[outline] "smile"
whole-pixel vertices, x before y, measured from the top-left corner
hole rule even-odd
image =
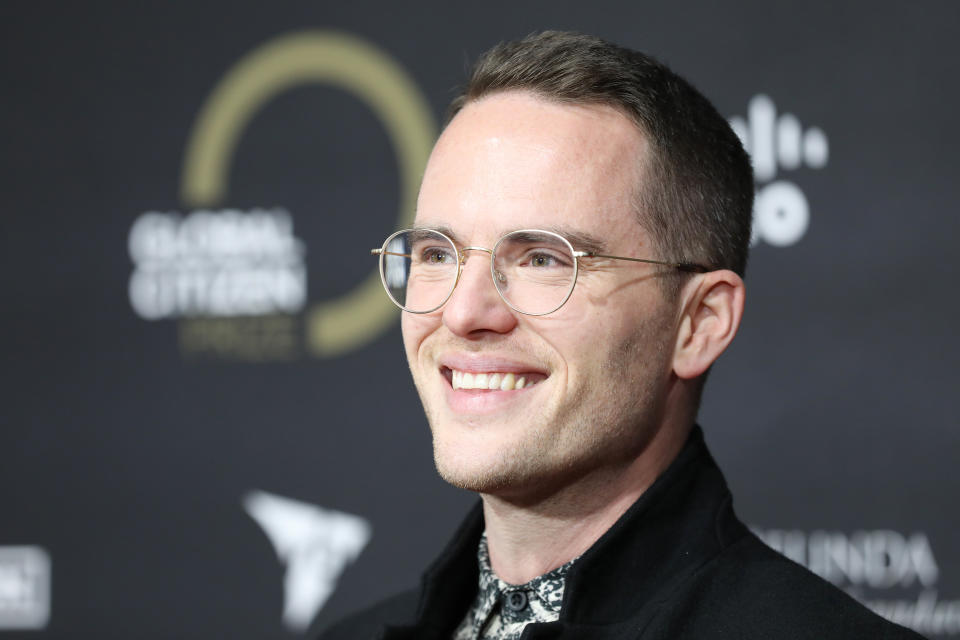
[[[505,373],[497,372],[470,372],[453,369],[448,369],[451,386],[455,390],[498,390],[502,391],[519,390],[535,385],[544,376],[533,374],[529,377],[509,372]]]

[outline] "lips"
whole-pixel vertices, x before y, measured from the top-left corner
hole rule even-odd
[[[509,352],[494,353],[490,352],[448,351],[434,360],[438,367],[437,373],[443,381],[443,393],[446,407],[457,420],[465,420],[472,428],[478,425],[477,420],[485,420],[507,415],[526,407],[526,399],[537,393],[537,389],[530,389],[551,376],[547,368],[538,366],[532,359],[521,359]]]

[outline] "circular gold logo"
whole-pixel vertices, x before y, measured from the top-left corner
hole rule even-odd
[[[369,43],[348,34],[326,31],[307,31],[284,35],[262,45],[237,62],[217,85],[201,109],[188,141],[181,181],[181,199],[190,207],[209,207],[217,205],[227,193],[230,164],[239,139],[254,114],[270,100],[288,89],[308,83],[327,83],[354,93],[369,106],[385,127],[395,149],[400,177],[398,227],[406,227],[412,222],[420,180],[436,134],[436,124],[427,103],[413,81],[397,63]],[[343,354],[367,343],[391,325],[398,312],[383,293],[376,268],[363,282],[343,296],[312,305],[306,319],[308,348],[318,356],[329,357]]]

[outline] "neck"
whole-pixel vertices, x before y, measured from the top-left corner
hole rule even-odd
[[[521,584],[562,565],[583,554],[611,527],[660,475],[681,450],[692,427],[691,421],[685,425],[666,425],[658,431],[640,455],[624,464],[597,469],[548,495],[524,501],[487,494],[482,495],[486,531],[491,564],[495,573],[507,583]]]

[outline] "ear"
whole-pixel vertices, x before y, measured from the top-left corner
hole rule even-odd
[[[729,345],[738,330],[742,316],[745,297],[745,285],[739,275],[730,270],[719,270],[696,275],[684,288],[680,297],[683,301],[673,360],[673,370],[679,378],[688,379],[702,375]]]

